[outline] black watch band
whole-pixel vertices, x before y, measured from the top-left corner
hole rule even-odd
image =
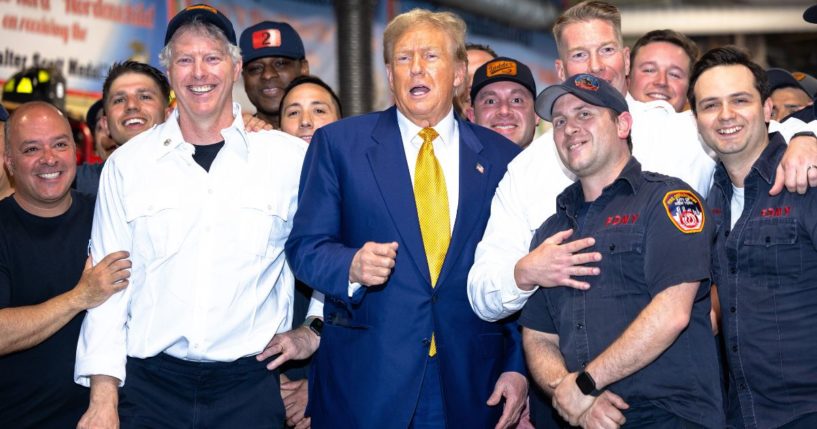
[[[595,381],[588,372],[583,371],[576,377],[576,383],[580,390],[584,395],[598,396],[601,392],[596,389],[596,385]]]
[[[318,317],[308,317],[305,321],[303,325],[307,327],[319,337],[321,336],[322,329],[324,324],[323,320]]]
[[[800,136],[808,137],[817,138],[817,136],[815,136],[815,133],[811,131],[801,131],[792,135],[792,139],[796,137],[802,137]]]

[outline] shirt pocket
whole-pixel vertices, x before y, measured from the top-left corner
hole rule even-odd
[[[601,253],[602,259],[600,266],[602,273],[598,278],[592,276],[588,280],[591,284],[591,290],[596,289],[601,296],[619,296],[643,293],[645,277],[644,268],[644,233],[643,229],[628,228],[619,230],[604,231],[596,235],[596,243],[595,250]],[[605,283],[598,284],[600,280]]]
[[[264,197],[260,190],[259,193],[244,193],[237,201],[237,211],[235,219],[236,234],[235,241],[239,243],[238,250],[257,256],[266,257],[275,257],[281,253],[291,228],[289,209],[289,199],[285,198]]]
[[[779,219],[775,220],[750,220],[743,235],[743,243],[745,247],[746,261],[750,275],[762,284],[768,287],[773,288],[788,284],[793,284],[802,271],[801,243],[798,237],[798,227],[795,219]]]
[[[176,253],[181,247],[186,231],[184,227],[187,223],[182,211],[180,201],[180,195],[172,190],[162,190],[150,194],[144,193],[132,195],[125,199],[124,206],[126,221],[130,225],[132,233],[132,251],[136,254],[145,256],[149,260],[166,257]]]

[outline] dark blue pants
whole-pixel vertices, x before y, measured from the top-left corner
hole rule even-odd
[[[445,415],[438,358],[434,357],[430,357],[427,363],[419,398],[409,429],[446,429]]]
[[[122,428],[185,428],[206,429],[229,428],[284,428],[285,412],[280,394],[279,371],[268,371],[265,367],[266,362],[257,362],[254,356],[240,359],[234,362],[216,363],[190,362],[177,359],[164,354],[146,359],[128,358],[126,368],[126,383],[120,390],[119,413]]]

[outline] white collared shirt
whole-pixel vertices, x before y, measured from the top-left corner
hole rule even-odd
[[[432,127],[439,135],[433,142],[434,153],[441,166],[445,179],[448,196],[450,223],[451,232],[453,232],[457,211],[459,191],[459,132],[452,108],[446,116],[438,123]],[[397,109],[396,109],[398,126],[400,130],[408,168],[413,186],[414,185],[416,161],[423,141],[418,134],[423,128],[413,123]]]
[[[274,333],[290,330],[294,295],[294,278],[286,262],[284,247],[296,208],[300,173],[306,146],[302,140],[277,131],[245,132],[239,105],[233,104],[234,123],[220,132],[226,142],[207,173],[192,158],[196,147],[184,141],[178,123],[178,110],[165,122],[137,136],[111,156],[103,170],[93,223],[91,251],[95,263],[113,251],[128,250],[133,264],[129,286],[86,314],[79,340],[74,379],[87,387],[90,375],[110,375],[124,382],[126,356],[144,358],[163,353],[185,360],[227,362],[261,352]]]
[[[507,172],[499,184],[492,202],[491,213],[483,238],[476,249],[475,260],[468,277],[468,296],[473,309],[480,318],[490,321],[499,320],[518,311],[535,291],[523,291],[515,284],[514,269],[516,263],[527,254],[534,233],[544,221],[556,212],[556,197],[575,180],[559,159],[551,130],[536,140],[509,164]],[[627,102],[633,121],[632,137],[633,154],[642,165],[642,169],[681,178],[705,198],[711,186],[716,162],[710,157],[700,136],[692,112],[676,113],[669,103],[660,100],[647,103],[636,101],[627,94]]]
[[[435,156],[440,164],[445,180],[449,206],[450,230],[452,234],[457,213],[459,192],[459,132],[452,108],[442,120],[432,127],[439,134],[432,143]],[[423,128],[413,123],[396,108],[397,121],[400,133],[412,184],[414,186],[416,161],[423,141],[418,134]],[[355,282],[349,282],[347,293],[350,298],[363,285]]]

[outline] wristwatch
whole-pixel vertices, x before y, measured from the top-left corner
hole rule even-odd
[[[318,317],[314,316],[309,316],[311,317],[307,317],[302,326],[306,326],[319,337],[321,336],[321,333],[324,323],[322,319]]]
[[[576,377],[576,383],[580,390],[584,395],[598,396],[601,392],[596,389],[596,384],[594,380],[588,372],[583,371]]]
[[[817,136],[815,136],[815,133],[811,131],[801,131],[792,135],[792,139],[796,137],[800,137],[802,136],[814,138],[817,138]]]

